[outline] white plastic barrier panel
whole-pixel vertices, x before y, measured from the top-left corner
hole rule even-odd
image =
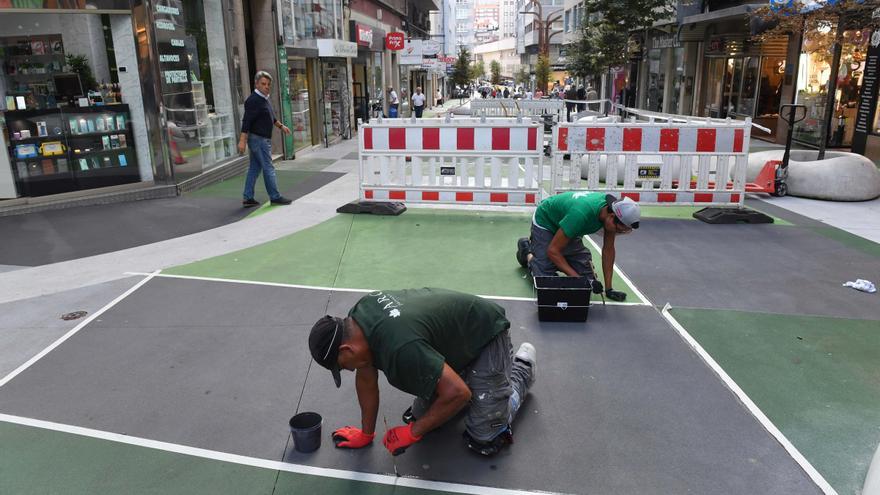
[[[522,116],[539,116],[547,114],[555,115],[557,123],[565,121],[565,106],[564,101],[559,99],[535,100],[511,99],[477,99],[470,102],[470,110],[472,116],[502,117],[514,117],[521,113]]]
[[[360,196],[362,200],[495,205],[535,205],[541,198],[543,156],[540,125],[506,119],[502,122],[450,121],[410,122],[387,118],[382,122],[363,125],[359,134]]]
[[[629,198],[644,204],[671,205],[729,206],[742,207],[744,201],[751,121],[677,123],[626,122],[622,123],[563,123],[554,129],[551,166],[553,194],[571,190],[602,191]]]

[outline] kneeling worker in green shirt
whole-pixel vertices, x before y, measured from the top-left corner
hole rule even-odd
[[[601,293],[604,289],[593,270],[590,251],[583,244],[582,237],[603,230],[602,267],[605,285],[605,293],[608,298],[617,301],[625,301],[626,293],[612,289],[613,268],[615,260],[615,239],[617,235],[628,234],[639,227],[640,209],[639,204],[629,198],[618,199],[612,195],[599,192],[585,192],[571,191],[549,197],[539,204],[532,219],[531,237],[518,239],[516,257],[521,266],[530,270],[533,276],[556,276],[558,270],[572,277],[584,276],[590,279],[594,293]]]
[[[535,377],[535,348],[525,342],[514,355],[509,333],[510,324],[502,307],[483,298],[443,289],[425,288],[392,291],[375,291],[361,298],[344,319],[326,315],[313,326],[309,338],[310,353],[317,363],[331,371],[337,388],[341,385],[340,369],[355,371],[355,386],[361,411],[361,427],[347,426],[334,431],[333,438],[338,448],[362,448],[374,439],[379,403],[378,370],[383,371],[390,385],[416,396],[413,405],[402,414],[405,425],[388,429],[382,442],[393,455],[399,455],[429,432],[442,425],[468,405],[464,435],[470,448],[484,455],[493,455],[512,441],[511,424]]]

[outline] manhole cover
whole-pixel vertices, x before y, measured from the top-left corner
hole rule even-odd
[[[66,320],[73,320],[81,318],[89,314],[85,311],[76,311],[74,312],[66,313],[61,316],[61,319]]]

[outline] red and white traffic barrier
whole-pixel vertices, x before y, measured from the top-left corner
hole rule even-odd
[[[541,198],[543,155],[540,125],[514,119],[482,120],[474,119],[421,119],[414,122],[406,119],[392,119],[363,125],[359,134],[360,200],[401,201],[409,203],[485,204],[490,205],[535,205]]]
[[[575,190],[604,191],[636,200],[643,204],[666,204],[716,206],[742,206],[746,189],[746,176],[751,121],[680,123],[627,122],[623,123],[562,123],[554,130],[552,156],[553,193]]]

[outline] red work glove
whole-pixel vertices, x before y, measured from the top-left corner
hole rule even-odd
[[[412,444],[421,440],[422,436],[415,436],[412,431],[413,422],[407,425],[395,427],[387,431],[384,437],[383,442],[384,446],[395,456],[402,454]]]
[[[370,434],[366,434],[360,429],[353,426],[345,426],[334,431],[332,437],[336,447],[339,448],[361,448],[371,443],[376,433]]]

